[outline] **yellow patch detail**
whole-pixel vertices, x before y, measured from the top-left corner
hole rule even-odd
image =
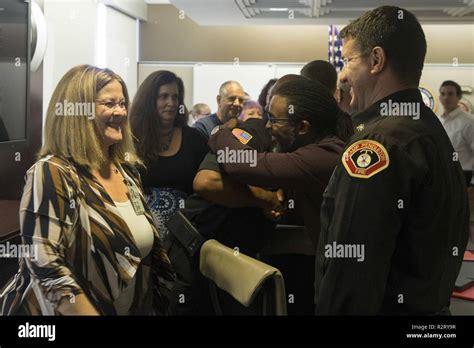
[[[385,147],[377,141],[369,140],[359,140],[349,146],[343,154],[342,158],[342,162],[348,174],[353,177],[367,179],[379,173],[388,167],[390,162],[388,153]]]
[[[235,128],[232,130],[232,134],[243,144],[246,145],[253,137],[251,134],[239,128]]]

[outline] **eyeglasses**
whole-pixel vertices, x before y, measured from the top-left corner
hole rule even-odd
[[[342,59],[343,65],[344,67],[348,65],[351,61],[357,58],[361,58],[362,57],[367,56],[367,54],[363,54],[359,55],[356,55],[351,57],[347,57]]]
[[[264,118],[265,118],[272,124],[280,122],[285,122],[292,121],[292,122],[296,121],[295,119],[291,118],[278,118],[268,111],[265,111],[264,114]]]
[[[106,108],[110,110],[114,109],[118,106],[119,108],[123,110],[127,110],[127,102],[124,100],[117,102],[109,100],[97,100],[96,102],[100,105],[102,105],[106,107]]]

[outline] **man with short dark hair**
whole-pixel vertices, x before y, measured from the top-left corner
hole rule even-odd
[[[327,61],[320,60],[316,60],[306,64],[301,71],[301,76],[302,76],[310,80],[318,82],[325,86],[335,98],[339,106],[346,114],[341,116],[338,122],[338,126],[341,134],[345,134],[340,138],[345,141],[354,134],[353,124],[350,115],[348,102],[346,102],[344,106],[341,102],[343,96],[341,92],[342,92],[337,83],[337,73],[335,67]]]
[[[472,177],[472,173],[474,169],[474,119],[473,115],[466,112],[461,109],[458,104],[462,96],[461,87],[455,81],[447,80],[442,83],[440,89],[440,94],[439,99],[444,108],[444,113],[439,118],[448,135],[457,154],[466,178],[466,183],[469,187]]]
[[[300,75],[314,81],[320,82],[322,84],[334,95],[336,91],[337,73],[335,67],[327,61],[319,60],[315,60],[306,64],[302,69]]]
[[[345,66],[340,77],[341,82],[348,82],[352,88],[359,112],[352,117],[357,131],[349,141],[325,191],[321,212],[321,231],[317,254],[315,284],[315,310],[318,315],[434,314],[450,313],[448,307],[456,278],[460,268],[468,236],[469,210],[463,174],[459,163],[453,156],[454,150],[442,126],[432,111],[424,105],[418,86],[426,51],[426,40],[420,24],[413,14],[401,8],[390,6],[383,6],[368,12],[344,28],[340,35],[344,43],[342,53]]]
[[[275,90],[276,90],[282,85],[287,82],[292,81],[303,81],[308,79],[300,75],[292,74],[288,74],[283,76],[276,80],[276,82],[268,89],[267,96],[267,107],[264,111],[268,111],[269,105],[272,98]]]

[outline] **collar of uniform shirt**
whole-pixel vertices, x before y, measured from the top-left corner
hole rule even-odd
[[[351,116],[355,128],[361,124],[365,124],[375,119],[380,117],[380,104],[390,99],[394,102],[417,102],[424,103],[420,91],[416,88],[411,88],[398,91],[389,95],[384,98],[379,100],[364,110]]]

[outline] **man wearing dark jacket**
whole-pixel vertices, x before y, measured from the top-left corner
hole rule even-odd
[[[180,211],[184,216],[195,228],[195,234],[186,233],[183,228],[186,223],[177,215],[172,218],[168,227],[172,233],[165,246],[177,276],[176,281],[170,294],[170,313],[176,315],[209,315],[215,313],[211,301],[209,290],[209,282],[199,271],[200,244],[205,240],[214,239],[238,252],[255,258],[264,245],[265,235],[273,230],[274,222],[266,218],[263,213],[264,210],[278,209],[280,205],[276,192],[269,191],[239,183],[227,176],[221,174],[222,170],[218,162],[220,158],[219,154],[209,153],[200,165],[197,177],[201,176],[204,171],[208,179],[205,187],[195,186],[196,193],[186,198],[185,207]],[[259,125],[264,120],[256,119],[250,119],[239,127],[243,131],[250,132],[254,135],[248,144],[255,152],[262,152],[270,146],[270,135],[265,130],[261,133]],[[223,314],[245,315],[262,313],[258,303],[247,310],[223,291],[218,290],[219,303]],[[219,178],[218,189],[213,185],[216,185],[215,177]],[[218,190],[220,194],[214,195],[208,192]]]
[[[469,218],[468,204],[463,174],[455,152],[443,127],[432,111],[424,105],[418,86],[426,52],[426,41],[422,28],[414,15],[399,7],[383,6],[368,12],[340,31],[344,44],[342,52],[345,66],[339,79],[351,85],[360,112],[352,117],[357,131],[348,142],[325,192],[321,212],[321,231],[317,255],[315,283],[316,315],[432,314],[447,314],[451,294],[462,260],[467,241]]]

